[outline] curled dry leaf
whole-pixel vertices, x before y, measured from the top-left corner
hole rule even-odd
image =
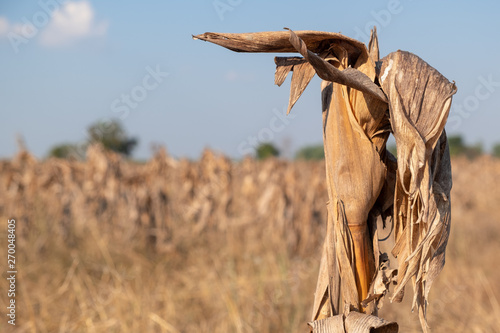
[[[313,333],[398,333],[398,323],[390,322],[378,317],[357,312],[351,312],[345,316],[343,314],[330,317],[321,320],[317,320],[307,324],[311,327]]]

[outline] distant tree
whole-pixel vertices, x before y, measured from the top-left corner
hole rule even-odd
[[[280,153],[278,149],[271,143],[261,143],[256,149],[256,157],[261,160],[270,157],[274,156],[275,157],[279,156]]]
[[[64,158],[74,158],[81,159],[83,158],[82,153],[82,149],[76,144],[64,143],[66,144],[61,144],[57,145],[50,149],[49,153],[48,154],[49,157]]]
[[[453,135],[448,137],[448,142],[450,154],[452,156],[456,156],[460,155],[464,153],[466,149],[462,136],[458,135]]]
[[[480,156],[484,153],[483,147],[481,143],[479,143],[472,145],[466,145],[463,140],[462,136],[458,135],[454,135],[449,137],[448,136],[448,141],[450,153],[451,156],[456,156],[463,155],[470,159],[474,159]]]
[[[495,157],[500,158],[500,143],[496,143],[493,147],[492,151],[492,155]]]
[[[88,144],[97,143],[101,143],[104,148],[129,156],[131,155],[132,151],[136,146],[138,142],[136,138],[132,138],[127,135],[121,124],[118,120],[113,120],[108,122],[99,121],[89,126],[87,131],[88,133]]]
[[[295,157],[296,159],[313,160],[320,160],[325,158],[324,152],[324,148],[322,144],[320,144],[316,145],[306,146],[298,150]]]

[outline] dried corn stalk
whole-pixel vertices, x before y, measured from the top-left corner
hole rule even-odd
[[[289,72],[293,71],[288,113],[316,73],[322,80],[323,130],[327,183],[329,200],[327,229],[314,303],[312,327],[323,327],[316,332],[334,332],[333,323],[343,323],[352,311],[376,314],[381,300],[386,294],[390,283],[397,280],[397,285],[392,300],[402,301],[405,285],[411,280],[415,291],[413,305],[419,308],[422,327],[427,330],[425,318],[426,304],[431,284],[444,265],[444,253],[449,233],[451,174],[449,155],[444,127],[456,87],[432,67],[411,53],[399,51],[379,60],[378,38],[374,29],[368,48],[361,42],[336,33],[309,31],[289,31],[236,34],[206,33],[193,38],[212,42],[237,52],[299,52],[303,57],[276,57],[275,83],[281,85]],[[394,219],[396,244],[392,252],[399,260],[399,269],[387,271],[388,262],[379,257],[377,220],[390,218]],[[391,131],[397,139],[398,161],[386,150],[386,142]],[[360,318],[358,326],[343,327],[346,331],[355,332],[363,330]],[[386,327],[387,332],[397,331],[397,324]]]

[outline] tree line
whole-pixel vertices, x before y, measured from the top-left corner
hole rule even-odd
[[[127,134],[122,124],[117,120],[112,120],[108,121],[99,121],[91,124],[87,129],[87,136],[83,143],[65,143],[59,144],[51,148],[48,153],[48,157],[65,158],[72,158],[83,159],[87,146],[94,143],[100,143],[104,148],[121,154],[127,157],[131,156],[138,143],[138,139]],[[451,156],[464,156],[470,159],[477,158],[485,153],[482,143],[471,144],[473,145],[466,144],[462,136],[458,134],[448,136],[449,147]],[[295,159],[306,160],[319,160],[324,159],[324,151],[322,143],[305,146],[296,151]],[[255,157],[258,159],[265,159],[271,157],[279,157],[281,152],[279,148],[272,142],[268,142],[259,144],[255,149]],[[495,143],[491,151],[491,155],[500,159],[500,143]],[[396,146],[392,144],[386,148],[396,156]]]

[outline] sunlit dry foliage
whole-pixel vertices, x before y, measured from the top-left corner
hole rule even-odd
[[[276,57],[275,84],[281,85],[289,72],[293,70],[288,113],[316,73],[322,80],[323,133],[328,193],[328,220],[311,324],[314,333],[371,332],[398,332],[398,324],[385,322],[376,316],[392,283],[397,284],[390,301],[402,302],[406,284],[411,284],[415,292],[411,308],[418,310],[423,331],[428,332],[426,314],[430,288],[445,264],[445,253],[450,231],[450,194],[452,182],[449,151],[444,127],[450,110],[452,96],[457,92],[456,86],[418,56],[399,50],[380,59],[376,29],[372,30],[370,41],[368,45],[338,33],[315,31],[292,31],[245,33],[205,33],[192,38],[210,42],[238,52],[298,52],[303,57]],[[392,270],[387,252],[380,251],[378,237],[380,221],[385,227],[387,220],[394,221],[394,245],[390,252],[399,262]],[[385,147],[390,133],[394,134],[397,146],[397,160]]]
[[[324,162],[292,162],[273,159],[258,161],[247,159],[236,163],[207,150],[199,161],[175,160],[162,150],[144,164],[135,164],[95,146],[88,151],[88,159],[84,162],[55,159],[39,161],[27,152],[20,152],[13,160],[0,162],[0,214],[4,219],[16,217],[18,261],[18,324],[14,331],[4,320],[0,321],[0,332],[304,332],[310,316],[325,226],[327,197]],[[500,324],[499,288],[500,273],[494,264],[500,250],[500,213],[497,208],[500,194],[496,181],[500,176],[500,161],[485,156],[476,160],[459,159],[453,161],[454,179],[453,229],[448,248],[448,261],[431,294],[432,305],[428,314],[429,325],[437,332],[495,332]],[[418,316],[408,314],[407,308],[386,302],[380,316],[398,323],[402,332],[420,332]],[[6,247],[6,225],[0,231],[0,246]],[[7,279],[1,279],[0,290],[7,290]],[[5,308],[7,297],[0,297],[0,307]]]

